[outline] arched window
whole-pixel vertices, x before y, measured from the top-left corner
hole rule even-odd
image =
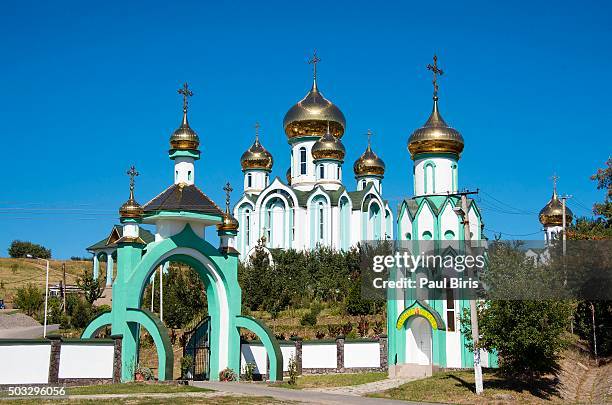
[[[422,240],[431,240],[432,238],[432,233],[428,231],[424,231],[422,235]]]
[[[451,230],[447,230],[444,234],[444,236],[446,240],[450,240],[454,239],[455,235],[453,231]]]
[[[424,194],[431,193],[435,193],[435,164],[431,161],[424,164]]]
[[[362,189],[365,189],[366,185],[366,180],[362,180],[362,184],[361,182],[362,186]]]
[[[454,163],[451,165],[452,177],[452,182],[451,186],[453,191],[456,191],[458,188],[457,169],[457,165],[458,164]]]
[[[252,175],[253,174],[249,173],[247,175],[247,186],[248,188],[252,187]]]
[[[325,174],[324,165],[320,165],[319,168],[319,177],[320,179],[324,179],[325,178]]]
[[[303,176],[304,175],[307,173],[307,168],[306,163],[307,165],[306,158],[306,148],[304,147],[302,147],[299,149],[300,153],[300,172]]]
[[[190,171],[188,171],[188,181],[191,181],[192,179],[192,172]]]
[[[340,180],[341,178],[341,169],[339,165],[337,168],[337,179]]]
[[[266,174],[265,179],[265,187],[267,187],[269,183],[269,176],[270,175]]]
[[[322,240],[324,239],[324,206],[322,202],[319,202],[318,206],[319,224],[319,239]]]
[[[247,209],[245,212],[245,237],[246,245],[249,246],[250,244],[250,211]]]

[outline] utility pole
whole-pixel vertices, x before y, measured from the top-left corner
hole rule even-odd
[[[562,249],[563,257],[565,257],[566,253],[566,232],[567,228],[566,211],[566,201],[567,199],[573,197],[570,195],[563,195],[562,197],[561,195],[562,207]]]
[[[66,313],[66,286],[67,288],[66,281],[66,269],[65,262],[62,262],[63,281],[62,288],[63,308],[63,312],[65,316]]]
[[[472,339],[474,347],[473,353],[474,357],[475,393],[478,395],[482,394],[483,390],[483,383],[482,370],[479,345],[479,329],[477,313],[476,298],[469,299],[470,307],[471,329]],[[463,219],[464,239],[466,255],[471,255],[471,237],[469,223],[467,196],[471,194],[477,194],[478,190],[475,191],[465,191],[456,193],[453,195],[460,195],[461,199],[461,207],[460,214]],[[475,274],[474,270],[468,268],[470,278]]]

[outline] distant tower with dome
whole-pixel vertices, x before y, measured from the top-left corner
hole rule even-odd
[[[346,120],[341,110],[320,92],[317,81],[317,64],[320,60],[315,53],[309,62],[313,67],[313,82],[310,90],[303,99],[288,110],[283,121],[283,127],[290,149],[290,166],[282,181],[280,177],[270,178],[274,162],[272,155],[262,145],[259,125],[255,125],[255,141],[243,154],[240,161],[244,177],[244,191],[234,208],[234,217],[238,218],[242,231],[237,238],[237,248],[243,258],[247,257],[261,237],[265,237],[266,248],[275,248],[303,250],[326,246],[339,250],[346,250],[363,240],[375,240],[392,239],[394,223],[391,210],[382,195],[382,181],[385,171],[384,162],[373,150],[369,139],[365,152],[354,162],[355,190],[350,192],[343,181],[343,169],[346,153],[342,140],[346,130]]]
[[[543,227],[545,241],[548,245],[553,240],[560,236],[563,229],[563,203],[559,198],[557,192],[557,182],[558,178],[555,174],[553,177],[553,192],[550,200],[542,209],[539,213],[539,220]],[[573,218],[573,212],[565,205],[565,214],[566,226],[572,222]]]

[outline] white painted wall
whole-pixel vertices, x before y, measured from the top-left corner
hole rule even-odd
[[[256,367],[255,368],[254,373],[259,374],[265,374],[267,371],[267,354],[264,346],[260,344],[261,345],[251,344],[241,344],[241,372],[244,373],[246,363],[255,363]]]
[[[281,345],[281,350],[283,357],[283,371],[288,371],[289,369],[289,363],[290,359],[296,355],[296,350],[295,346],[287,346],[283,345],[282,347]]]
[[[113,374],[114,344],[105,345],[81,344],[62,344],[60,354],[59,378],[112,378]]]
[[[244,173],[244,191],[247,193],[258,193],[265,189],[268,185],[269,179],[269,175],[267,171],[261,170],[246,170]],[[251,184],[249,187],[249,175],[250,177]]]
[[[24,345],[0,345],[0,384],[47,384],[49,371],[51,347],[50,343],[37,345],[32,344]]]
[[[302,368],[337,368],[337,349],[335,343],[323,344],[309,344],[304,341],[302,348]]]
[[[345,368],[374,367],[380,367],[380,344],[377,342],[368,342],[366,343],[345,343],[344,348],[344,364]]]
[[[193,185],[195,176],[194,163],[194,159],[191,157],[177,157],[174,159],[175,167],[174,184],[184,183],[188,185]]]
[[[429,158],[418,159],[414,161],[414,195],[417,196],[433,194],[444,194],[448,192],[456,192],[453,182],[452,174],[453,172],[452,165],[457,163],[453,158],[433,157]],[[433,187],[431,176],[428,174],[428,183],[427,192],[425,192],[425,167],[430,162],[435,165],[434,171],[435,183],[435,188]]]

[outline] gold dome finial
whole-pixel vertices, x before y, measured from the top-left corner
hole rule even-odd
[[[432,71],[433,76],[433,80],[432,81],[434,90],[433,95],[434,100],[438,99],[437,93],[438,95],[438,90],[437,77],[438,75],[442,76],[444,72],[440,69],[438,68],[437,61],[437,56],[438,55],[434,54],[433,59],[433,64],[434,65],[430,64],[427,65],[427,69]]]
[[[545,227],[558,226],[562,226],[563,222],[563,204],[559,199],[557,193],[557,182],[559,178],[556,174],[552,176],[553,184],[553,193],[551,198],[539,214],[539,220]],[[565,208],[566,224],[570,224],[573,219],[573,212],[566,206]]]
[[[143,212],[142,206],[135,201],[134,195],[135,177],[139,175],[134,166],[132,166],[127,173],[130,178],[130,192],[129,199],[120,207],[119,212],[121,218],[138,218],[142,216]]]
[[[235,231],[238,229],[239,225],[238,221],[231,215],[230,210],[230,195],[233,189],[228,181],[223,189],[226,193],[226,207],[222,222],[216,226],[218,230],[227,231]]]
[[[259,140],[259,131],[260,125],[257,121],[254,127],[255,127],[255,141],[248,150],[243,153],[240,160],[242,169],[243,171],[247,170],[258,169],[267,171],[271,171],[273,164],[273,157],[261,144]]]
[[[328,159],[337,160],[343,162],[346,153],[345,148],[340,139],[333,136],[330,131],[329,122],[326,133],[314,143],[311,150],[311,154],[314,160]]]
[[[313,66],[313,85],[312,89],[315,90],[317,89],[317,63],[321,61],[321,60],[317,55],[316,48],[313,53],[313,55],[311,59],[309,59],[308,64],[312,64]]]
[[[437,56],[434,54],[434,64],[427,64],[427,69],[432,71],[433,75],[433,107],[431,115],[423,126],[412,133],[408,141],[408,149],[413,160],[416,155],[423,153],[450,153],[456,155],[458,159],[464,148],[464,141],[462,135],[456,130],[448,125],[441,116],[438,106],[438,76],[444,73],[437,65]]]
[[[338,107],[324,97],[322,93],[318,90],[317,81],[317,65],[321,60],[317,55],[315,51],[308,63],[313,65],[313,84],[311,89],[306,96],[291,108],[286,114],[283,121],[283,126],[287,137],[291,142],[291,139],[305,137],[319,137],[325,134],[327,125],[329,124],[332,135],[337,138],[341,138],[345,132],[346,122],[344,115]]]
[[[188,98],[193,96],[194,93],[190,90],[187,82],[185,82],[182,87],[177,90],[178,94],[183,95],[183,115],[182,122],[179,128],[175,130],[170,139],[171,148],[181,150],[194,150],[198,148],[199,144],[199,138],[195,131],[189,126],[187,114],[188,112]]]
[[[371,148],[371,138],[373,134],[372,130],[369,128],[366,134],[368,137],[368,144],[364,153],[354,162],[354,172],[356,177],[371,176],[383,177],[385,172],[385,165],[383,161]]]

